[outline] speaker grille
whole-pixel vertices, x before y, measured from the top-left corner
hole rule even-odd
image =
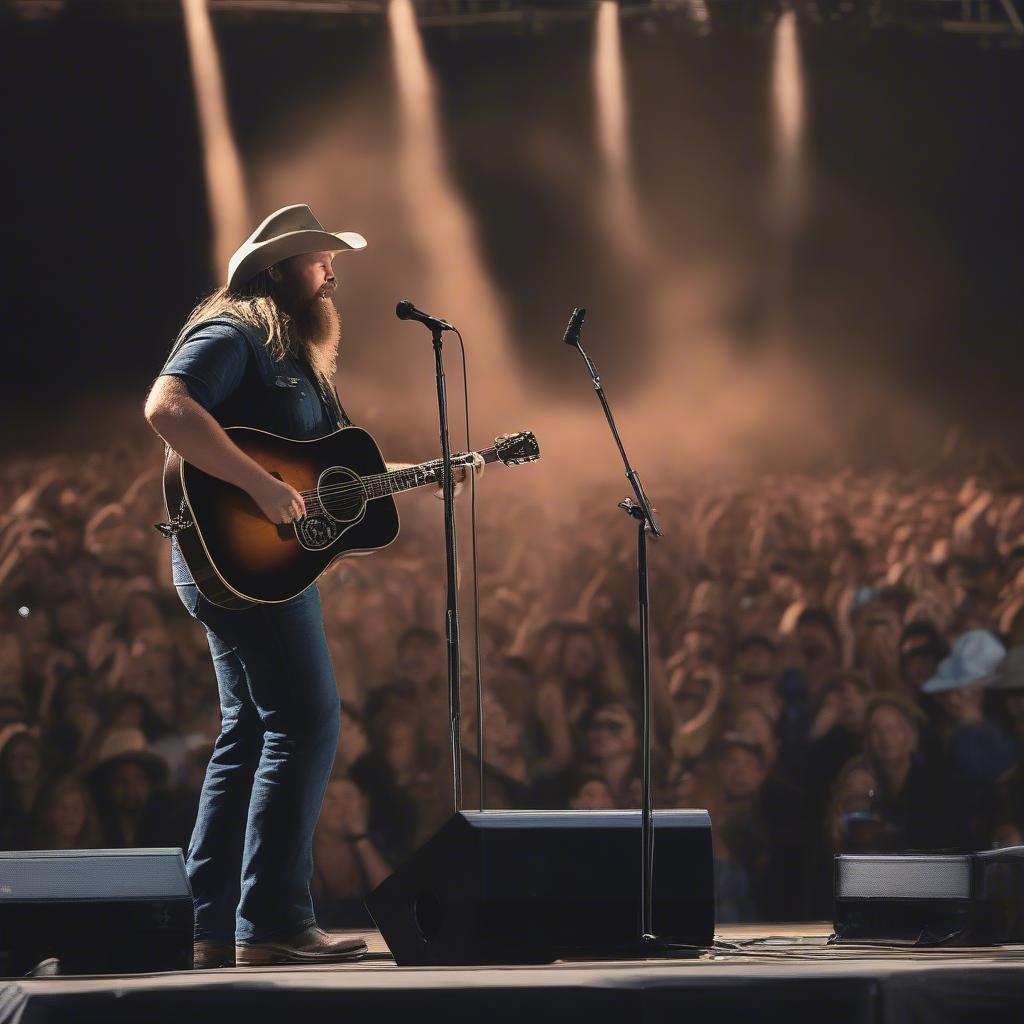
[[[0,853],[0,902],[40,901],[69,902],[92,900],[156,900],[188,897],[190,891],[185,873],[181,850],[176,849],[153,849],[149,850],[109,850]]]
[[[836,885],[835,894],[837,899],[971,899],[971,866],[969,857],[936,855],[920,856],[874,856],[842,855],[836,858]]]

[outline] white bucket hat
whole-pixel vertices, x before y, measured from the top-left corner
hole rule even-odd
[[[940,662],[934,675],[921,686],[921,691],[927,693],[940,693],[960,689],[975,683],[988,683],[1005,656],[1005,649],[995,635],[987,630],[976,629],[965,632],[954,642],[950,655]]]
[[[283,207],[269,215],[229,259],[227,285],[229,289],[237,289],[258,273],[285,259],[310,252],[360,250],[368,244],[363,236],[355,232],[327,232],[306,204]]]

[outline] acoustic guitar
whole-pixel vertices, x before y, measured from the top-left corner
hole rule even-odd
[[[373,551],[393,543],[399,532],[399,517],[394,494],[442,482],[441,459],[390,471],[372,435],[351,425],[319,439],[301,441],[285,438],[256,428],[232,427],[226,431],[238,447],[273,475],[297,489],[303,496],[307,515],[292,524],[271,523],[246,491],[197,469],[168,448],[162,483],[169,522],[157,526],[165,535],[176,537],[197,588],[210,602],[232,610],[286,601],[302,592],[338,558],[350,553]],[[520,464],[537,460],[540,454],[536,439],[530,431],[496,437],[494,446],[478,453],[486,463]],[[453,466],[468,466],[474,458],[471,454],[452,455]]]

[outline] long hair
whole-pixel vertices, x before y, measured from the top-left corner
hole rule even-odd
[[[262,335],[264,345],[275,362],[288,357],[305,356],[314,372],[318,385],[328,403],[340,416],[341,412],[333,386],[335,367],[333,352],[326,357],[304,341],[297,331],[292,330],[292,317],[279,305],[274,292],[274,284],[268,270],[263,270],[234,290],[223,284],[204,298],[194,307],[175,339],[172,352],[177,351],[187,335],[200,324],[215,317],[226,314],[234,316],[253,328]]]

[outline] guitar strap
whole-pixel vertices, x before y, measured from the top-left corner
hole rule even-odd
[[[338,395],[337,387],[333,386],[334,397],[337,403],[341,418],[340,426],[352,426],[353,422],[345,410]]]
[[[342,405],[336,386],[332,384],[329,391],[326,386],[327,382],[314,370],[307,360],[302,359],[310,375],[314,379],[318,389],[322,405],[337,428],[352,426],[353,423]]]

